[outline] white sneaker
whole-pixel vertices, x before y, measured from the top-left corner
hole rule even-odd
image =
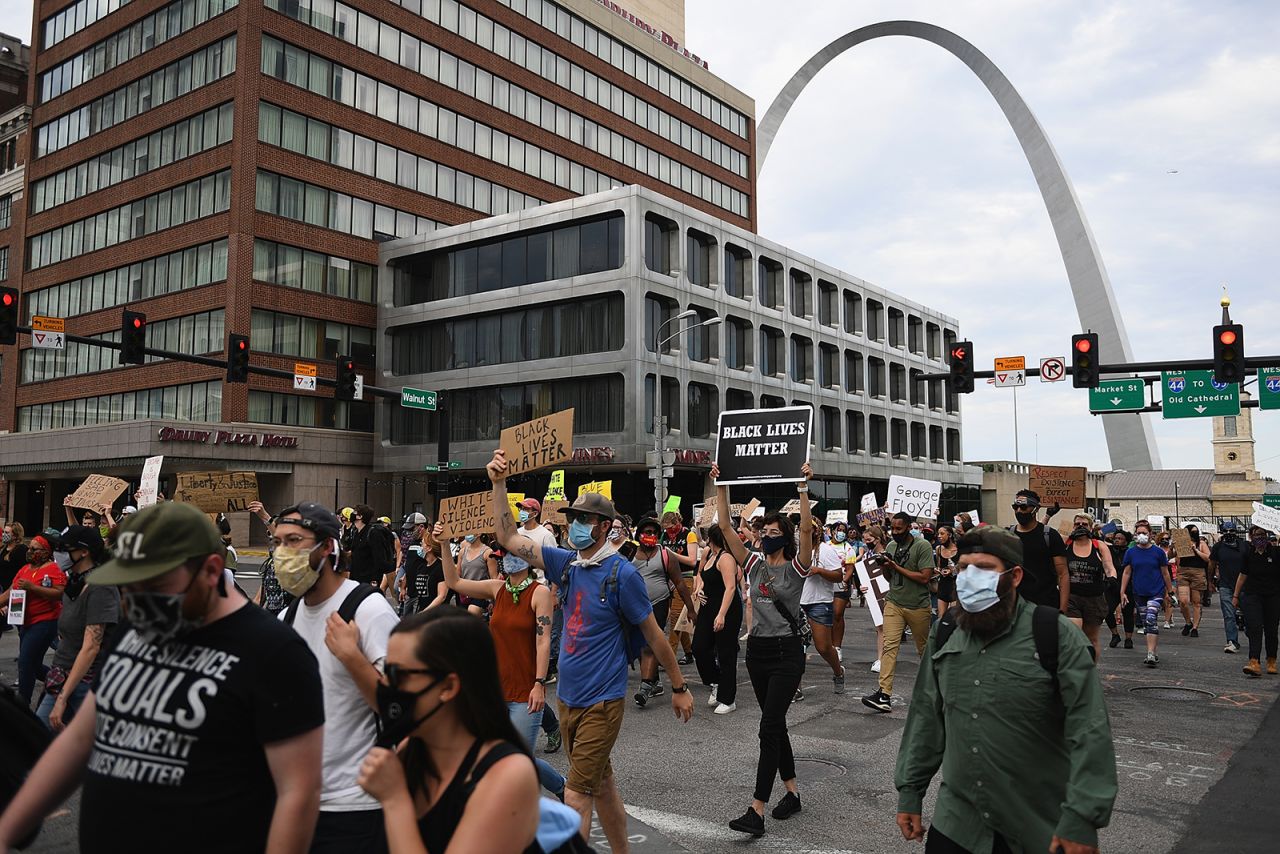
[[[881,663],[878,658],[871,666],[871,672],[876,673],[881,673]]]
[[[713,714],[722,715],[728,714],[736,710],[736,703],[726,705],[722,703],[717,705]]]
[[[843,659],[842,649],[837,647],[836,652],[837,650],[838,661],[842,663]]]
[[[1174,626],[1172,622],[1165,622],[1162,627],[1162,628],[1166,629],[1170,629],[1174,628]]]
[[[709,706],[716,706],[718,702],[717,695],[718,685],[712,684],[710,687],[710,695],[707,704]]]
[[[1229,642],[1224,646],[1223,651],[1225,653],[1232,654],[1236,653],[1238,648],[1234,643]]]

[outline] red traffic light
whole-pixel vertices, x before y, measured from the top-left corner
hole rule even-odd
[[[1230,345],[1236,343],[1237,339],[1236,333],[1232,329],[1227,329],[1220,332],[1219,339],[1223,345]]]
[[[951,354],[954,358],[960,359],[964,359],[966,355],[966,349],[963,347],[956,347],[952,349]]]
[[[1076,341],[1076,350],[1082,353],[1086,353],[1090,351],[1091,347],[1091,341],[1087,338],[1082,338]]]
[[[132,321],[133,325],[135,329],[141,328],[143,324],[143,320],[138,317],[134,317]]]
[[[239,350],[243,350],[247,349],[247,341],[241,340],[237,342]]]
[[[3,303],[6,307],[13,304],[13,295],[10,293],[5,293],[3,296]]]

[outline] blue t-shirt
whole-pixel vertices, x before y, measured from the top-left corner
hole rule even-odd
[[[1131,580],[1136,597],[1148,599],[1164,595],[1166,588],[1161,568],[1168,565],[1168,560],[1163,548],[1153,545],[1148,548],[1135,547],[1128,549],[1124,557],[1123,566],[1132,567]]]
[[[542,553],[547,581],[563,586],[565,575],[571,575],[564,600],[564,627],[560,640],[558,699],[573,708],[585,708],[600,702],[621,699],[626,695],[628,674],[626,637],[630,627],[640,624],[650,616],[652,609],[643,579],[631,563],[618,556],[617,594],[608,588],[615,560],[611,558],[598,565],[569,567],[570,562],[578,558],[577,552],[544,545]],[[615,609],[620,601],[621,615]]]

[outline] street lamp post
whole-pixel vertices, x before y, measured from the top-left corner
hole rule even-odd
[[[1180,524],[1179,492],[1180,485],[1176,480],[1174,485],[1175,489],[1175,512],[1174,516],[1175,520],[1175,525]],[[1170,525],[1170,529],[1175,526]]]
[[[665,453],[665,431],[667,420],[663,414],[662,399],[662,379],[661,362],[662,348],[669,342],[681,334],[680,329],[665,338],[660,337],[664,328],[670,323],[697,316],[697,311],[690,309],[663,322],[655,332],[655,389],[653,423],[654,428],[655,472],[654,482],[655,506],[655,514],[660,518],[665,499],[666,485],[664,451]],[[697,328],[713,326],[722,322],[722,317],[715,316],[688,326],[684,331],[690,331]]]

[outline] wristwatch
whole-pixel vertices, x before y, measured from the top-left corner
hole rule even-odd
[[[545,687],[547,683],[547,677],[535,677],[535,683],[542,685]]]
[[[687,682],[679,687],[673,686],[672,689],[672,694],[681,694],[688,693],[690,689]]]
[[[797,493],[808,493],[809,489],[807,485],[797,486]]]

